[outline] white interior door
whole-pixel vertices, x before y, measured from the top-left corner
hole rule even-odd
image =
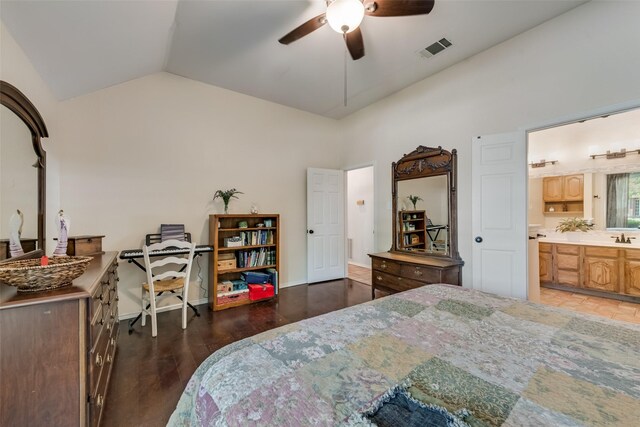
[[[308,168],[307,173],[307,278],[308,283],[337,279],[345,277],[344,261],[345,257],[345,225],[344,202],[344,171],[338,170]]]
[[[527,298],[527,224],[526,201],[527,193],[526,144],[523,133],[512,133],[477,137],[472,142],[472,214],[473,252],[473,288],[505,296]]]

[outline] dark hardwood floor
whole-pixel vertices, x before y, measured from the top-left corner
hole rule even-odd
[[[204,359],[223,346],[258,333],[287,324],[368,301],[371,297],[370,287],[359,282],[345,279],[323,283],[297,286],[281,290],[277,301],[268,301],[221,311],[213,313],[206,305],[198,306],[201,317],[195,317],[191,311],[187,330],[181,330],[180,311],[165,312],[158,315],[158,338],[151,338],[150,322],[143,329],[138,321],[131,336],[127,332],[127,321],[121,321],[118,347],[103,416],[102,426],[164,426],[173,411],[182,392],[192,374]]]

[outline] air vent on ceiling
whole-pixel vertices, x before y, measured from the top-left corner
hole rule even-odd
[[[429,58],[439,53],[452,46],[452,42],[445,38],[443,38],[438,41],[417,52],[421,57],[425,58]]]

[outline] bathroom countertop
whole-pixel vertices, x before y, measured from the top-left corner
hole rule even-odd
[[[588,236],[581,236],[581,241],[571,241],[567,240],[566,236],[551,236],[549,237],[543,237],[539,238],[539,242],[544,243],[567,244],[571,245],[594,246],[628,249],[640,249],[640,237],[636,237],[635,239],[631,239],[632,244],[622,243],[615,243],[615,239],[611,237],[610,241],[589,239]],[[628,237],[634,237],[635,235]]]

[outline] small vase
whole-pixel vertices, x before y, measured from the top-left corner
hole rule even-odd
[[[224,214],[228,214],[228,206],[229,208],[228,204],[225,204],[224,207]]]
[[[582,234],[584,234],[580,231],[573,231],[571,232],[566,232],[565,234],[567,238],[567,241],[572,242],[580,242],[582,239]]]

